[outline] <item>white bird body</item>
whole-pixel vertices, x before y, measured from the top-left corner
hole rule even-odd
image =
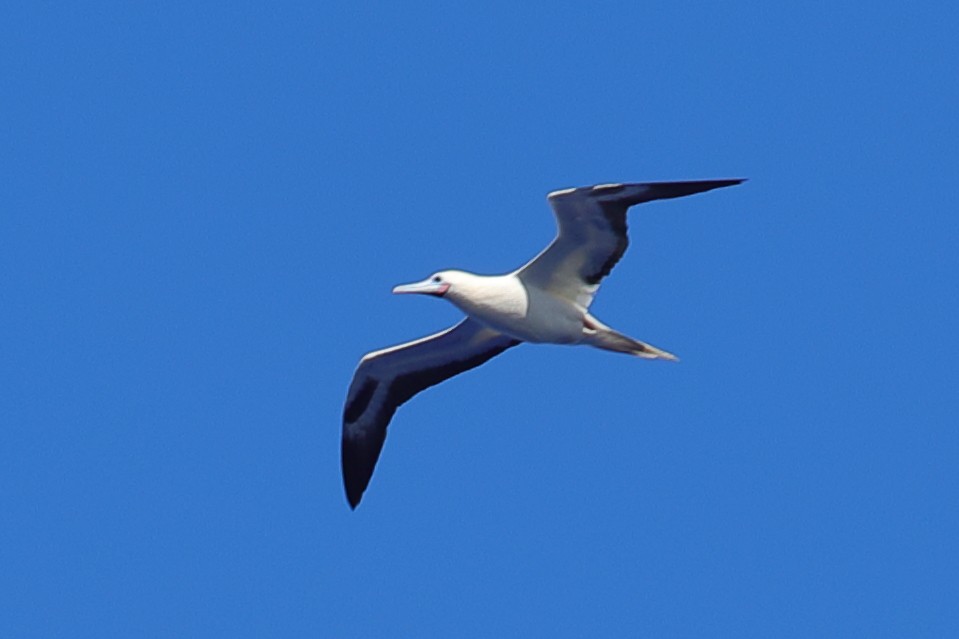
[[[574,302],[552,295],[538,288],[526,285],[516,273],[491,276],[478,275],[461,271],[445,271],[437,274],[452,285],[444,297],[473,319],[499,332],[519,340],[534,343],[572,344],[581,340],[586,309]]]
[[[468,317],[450,329],[405,344],[372,352],[362,358],[348,392],[343,419],[342,458],[344,483],[350,505],[355,509],[368,485],[385,438],[387,427],[397,408],[420,391],[477,366],[519,343],[581,344],[649,359],[676,360],[674,355],[613,330],[587,312],[602,281],[623,255],[628,244],[626,214],[630,206],[654,200],[679,197],[741,183],[741,179],[604,185],[554,191],[547,196],[557,220],[558,234],[548,247],[526,264],[510,274],[487,276],[456,270],[441,271],[421,282],[395,287],[393,293],[417,293],[443,297],[462,310]]]

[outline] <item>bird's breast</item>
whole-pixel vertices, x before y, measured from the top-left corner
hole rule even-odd
[[[562,344],[575,343],[581,339],[585,310],[574,303],[558,298],[536,288],[525,286],[517,279],[502,281],[497,287],[489,287],[480,295],[457,301],[457,305],[475,319],[498,331],[524,341]]]

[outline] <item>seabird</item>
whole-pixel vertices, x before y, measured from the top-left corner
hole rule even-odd
[[[744,179],[595,185],[554,191],[547,196],[559,228],[556,237],[541,253],[516,271],[503,275],[484,276],[458,270],[441,270],[421,282],[394,287],[393,294],[428,294],[446,299],[468,316],[453,327],[424,338],[364,355],[355,372],[344,407],[341,456],[344,484],[349,505],[355,509],[369,483],[385,439],[387,428],[397,408],[421,391],[479,365],[521,342],[586,345],[649,359],[677,360],[675,355],[612,330],[587,311],[601,283],[624,254],[628,244],[626,214],[629,207],[654,200],[680,197],[738,184]]]

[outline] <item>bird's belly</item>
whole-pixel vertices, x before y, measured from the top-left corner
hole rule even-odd
[[[567,301],[544,295],[537,295],[533,292],[528,299],[528,303],[522,312],[489,314],[479,313],[470,313],[477,319],[498,331],[527,342],[569,344],[580,341],[582,337],[584,310]]]

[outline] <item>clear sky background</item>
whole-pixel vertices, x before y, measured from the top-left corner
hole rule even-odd
[[[0,629],[1,637],[955,636],[959,633],[957,287],[959,136],[959,10],[948,3],[497,3],[358,6],[354,3],[11,3],[0,10]],[[518,267],[551,240],[555,226],[544,195],[552,189],[600,182],[748,177],[746,185],[631,210],[632,248],[602,288],[593,311],[613,327],[680,355],[681,363],[649,362],[584,348],[523,346],[418,397],[398,411],[370,489],[356,513],[346,505],[338,467],[342,401],[360,355],[450,326],[461,315],[442,300],[391,296],[390,287],[450,266],[494,274]]]

